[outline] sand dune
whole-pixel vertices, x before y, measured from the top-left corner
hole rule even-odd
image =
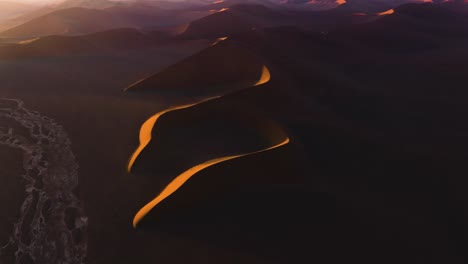
[[[144,92],[154,92],[156,91],[169,94],[185,93],[205,95],[211,93],[218,94],[222,92],[230,91],[255,85],[264,72],[263,63],[253,54],[231,42],[227,39],[164,70],[154,75],[128,87],[127,91]]]
[[[161,193],[155,198],[150,202],[141,208],[136,214],[133,220],[133,226],[136,228],[143,219],[157,206],[167,198],[172,195],[177,191],[193,177],[193,176],[201,171],[220,163],[221,163],[235,159],[257,154],[275,149],[283,146],[289,144],[290,140],[288,137],[284,141],[277,144],[271,147],[257,151],[249,153],[231,156],[229,156],[213,159],[197,165],[191,168],[179,175],[165,187]],[[215,188],[219,188],[218,184]]]
[[[134,227],[161,202],[174,193],[199,172],[217,164],[231,160],[259,154],[287,145],[290,141],[289,137],[275,124],[257,114],[225,101],[223,97],[217,96],[191,104],[170,108],[157,114],[144,123],[140,131],[140,145],[130,159],[128,168],[133,174],[148,175],[169,175],[180,174],[172,180],[168,181],[167,185],[159,195],[139,210],[134,219],[133,223]],[[255,84],[257,86],[267,83],[270,79],[270,72],[265,66],[263,73]],[[189,166],[193,166],[184,172],[180,170]],[[154,157],[159,157],[159,161],[155,162]],[[174,145],[180,146],[176,149],[172,149]],[[172,167],[174,163],[178,163],[176,167]],[[203,153],[200,152],[202,146]]]
[[[79,38],[73,38],[58,36],[49,36],[51,37],[35,38],[23,41],[17,44],[10,44],[0,48],[0,59],[8,59],[8,60],[40,57],[72,55],[89,53],[97,51],[98,48],[86,40]]]
[[[253,28],[271,26],[287,22],[282,21],[287,19],[283,11],[274,10],[262,5],[235,5],[228,8],[217,10],[215,10],[213,14],[192,22],[187,29],[181,36],[185,38],[213,38],[227,36],[238,33],[251,30]]]
[[[87,8],[94,9],[103,9],[115,6],[121,4],[117,1],[101,0],[66,0],[64,1],[59,3],[55,5],[54,4],[54,8],[59,9],[63,9],[77,7]]]
[[[139,137],[140,145],[135,151],[132,155],[128,163],[127,169],[130,173],[132,170],[132,168],[136,160],[141,153],[148,145],[151,142],[153,129],[158,119],[163,115],[169,112],[178,110],[191,107],[205,101],[214,99],[219,97],[212,97],[199,102],[190,104],[172,107],[163,111],[158,113],[150,118],[141,126],[140,131]]]
[[[302,28],[307,28],[316,31],[329,31],[338,27],[369,22],[378,19],[374,14],[388,10],[399,5],[399,2],[377,1],[369,0],[371,1],[349,1],[341,5],[333,4],[336,8],[325,8],[322,10],[314,10],[314,8],[280,9],[259,4],[241,4],[229,6],[229,8],[215,9],[212,14],[192,22],[181,36],[187,38],[214,38],[247,32],[255,28],[260,28],[284,26],[296,26]],[[288,6],[299,6],[315,5],[310,3],[305,3],[301,2],[295,3],[288,3],[282,4]],[[360,16],[356,16],[356,14],[364,14]]]
[[[462,224],[457,219],[461,217],[464,205],[432,207],[407,214],[419,204],[432,201],[434,195],[445,198],[447,192],[455,191],[454,187],[442,187],[432,180],[451,181],[463,184],[466,180],[460,175],[444,173],[456,164],[457,170],[466,170],[466,166],[457,161],[461,156],[466,157],[467,140],[459,136],[452,140],[450,135],[458,135],[458,131],[466,131],[466,125],[449,128],[452,118],[458,119],[467,114],[463,107],[467,94],[463,84],[467,80],[461,69],[466,63],[466,52],[460,52],[466,44],[466,23],[454,24],[461,17],[453,13],[445,18],[444,6],[427,4],[403,6],[415,10],[398,16],[398,7],[395,13],[370,23],[350,27],[349,32],[341,29],[322,36],[306,31],[279,29],[264,30],[262,34],[249,33],[234,39],[247,42],[262,57],[269,60],[275,78],[278,71],[294,80],[282,83],[271,82],[265,91],[276,91],[276,96],[264,94],[242,102],[259,105],[278,119],[287,121],[290,134],[298,137],[315,161],[312,165],[323,173],[321,177],[340,201],[349,200],[350,204],[338,203],[352,210],[366,215],[356,218],[362,228],[355,232],[354,238],[363,235],[367,238],[354,242],[353,234],[343,248],[353,244],[350,254],[357,258],[365,256],[364,263],[391,262],[409,256],[416,259],[425,255],[414,251],[421,246],[433,250],[435,258],[442,259],[446,258],[456,259],[463,254],[460,247],[464,240],[461,236],[455,241],[443,237],[450,232],[453,236],[459,232]],[[413,242],[396,249],[400,239],[388,235],[384,241],[379,240],[381,231],[413,238]],[[447,219],[444,213],[449,211],[455,215],[450,219],[459,226],[447,232],[447,222],[440,224],[439,219]],[[451,204],[466,196],[461,190],[456,194],[445,201]],[[414,217],[427,220],[424,228],[408,222]],[[387,211],[390,207],[402,222],[388,219]],[[302,100],[308,101],[310,108],[301,110],[299,106]],[[378,252],[372,253],[360,249],[364,244],[366,249],[375,247]],[[430,236],[420,237],[424,230],[434,231]],[[444,124],[445,129],[434,125],[435,120]],[[387,253],[395,254],[390,262]],[[383,200],[391,205],[382,205]],[[299,56],[303,60],[294,62]],[[453,32],[449,25],[455,25]],[[446,248],[453,250],[450,254]]]
[[[271,74],[268,68],[262,65],[261,75],[257,75],[257,80],[250,83],[243,82],[236,78],[226,78],[226,75],[216,74],[217,79],[222,81],[227,87],[220,86],[216,92],[218,96],[210,97],[193,103],[169,108],[153,116],[144,123],[140,130],[140,145],[130,158],[128,166],[128,170],[134,174],[141,175],[172,175],[173,179],[163,180],[167,185],[160,194],[140,209],[133,220],[134,227],[161,202],[173,194],[199,172],[221,163],[236,159],[259,154],[287,145],[291,141],[278,125],[259,113],[245,109],[241,105],[232,102],[219,95],[228,92],[232,86],[231,82],[242,84],[237,89],[260,86],[270,82]],[[239,63],[234,60],[242,49],[236,46],[236,53],[232,53],[232,45],[216,45],[188,59],[189,63],[199,66],[197,62],[202,62],[209,58],[213,58]],[[135,92],[143,91],[137,87],[152,87],[148,92],[160,90],[156,83],[144,80],[126,90]],[[208,80],[214,72],[202,74],[198,73],[196,77],[200,80]],[[185,89],[198,89],[201,85],[190,80]],[[180,69],[181,65],[188,64],[186,60],[172,67]],[[214,70],[220,66],[212,65]],[[185,74],[190,71],[178,71]],[[166,84],[172,84],[177,78]],[[246,65],[252,64],[248,60]]]
[[[186,38],[213,38],[217,37],[228,36],[232,34],[250,30],[259,25],[251,21],[245,20],[240,17],[235,15],[232,11],[227,10],[225,11],[221,11],[200,19],[200,20],[192,22],[188,27],[186,31],[180,35]]]
[[[64,35],[83,34],[107,30],[110,29],[128,26],[122,20],[110,13],[102,10],[89,9],[83,8],[70,8],[68,9],[59,10],[37,18],[18,26],[3,32],[0,35],[5,37],[16,38],[23,38],[53,35]]]
[[[134,29],[124,28],[122,29],[117,29],[79,36],[50,36],[27,39],[13,44],[6,44],[0,48],[0,59],[20,59],[40,57],[61,56],[66,56],[84,54],[93,54],[111,52],[116,51],[142,49],[157,46],[155,45],[167,43],[169,38],[166,34],[158,32],[152,32],[144,33]]]
[[[462,36],[468,32],[465,25],[468,21],[468,17],[460,14],[458,15],[443,6],[437,6],[428,2],[427,4],[406,4],[391,10],[373,23],[365,24],[361,26],[348,26],[336,31],[329,37],[338,41],[338,38],[352,40],[356,45],[364,45],[370,48],[391,50],[395,51],[426,50],[439,47],[445,41],[442,36],[449,37]],[[393,40],[398,39],[398,41]]]
[[[465,157],[466,139],[460,136],[451,137],[467,129],[465,125],[453,127],[452,121],[465,115],[463,108],[467,90],[456,84],[467,82],[459,65],[465,65],[466,52],[460,52],[466,40],[464,31],[457,29],[447,31],[451,37],[447,39],[433,18],[446,16],[444,7],[431,5],[411,5],[402,7],[419,10],[400,14],[397,7],[394,13],[370,23],[338,30],[325,35],[286,27],[236,35],[229,39],[243,43],[261,57],[267,59],[274,79],[264,85],[265,89],[248,89],[180,111],[180,120],[164,133],[165,118],[160,119],[155,128],[154,140],[166,138],[171,147],[179,141],[170,142],[170,138],[180,136],[174,131],[181,131],[192,123],[187,121],[190,113],[200,107],[208,107],[210,114],[235,105],[271,116],[286,128],[293,142],[304,147],[310,157],[309,167],[320,171],[306,173],[309,181],[305,186],[310,190],[323,183],[329,195],[336,198],[335,210],[340,213],[332,223],[322,224],[331,243],[324,248],[342,249],[348,255],[367,263],[383,262],[390,263],[410,255],[404,262],[409,263],[426,255],[417,251],[421,247],[433,252],[436,259],[460,259],[462,239],[460,233],[463,205],[456,203],[466,196],[461,190],[448,199],[445,193],[456,190],[451,186],[441,186],[436,182],[448,180],[463,184],[464,176],[444,173],[455,168],[465,171],[464,163],[458,158]],[[269,181],[250,182],[260,176],[282,180],[284,175],[299,176],[290,165],[286,171],[280,170],[287,152],[293,143],[258,156],[235,159],[217,164],[200,171],[150,211],[138,226],[146,230],[167,230],[218,241],[225,235],[245,234],[242,229],[250,231],[241,239],[244,243],[253,237],[258,249],[262,244],[255,233],[262,229],[262,235],[285,229],[290,230],[295,222],[273,208],[279,200],[295,192],[278,191],[268,196],[259,186]],[[166,174],[173,174],[170,161],[160,162],[167,153],[160,152],[163,148],[148,145],[147,151],[153,150],[146,164],[155,163],[148,174],[136,173],[162,191],[172,179]],[[282,245],[281,250],[290,252],[279,263],[290,263],[291,258],[301,259],[310,255],[306,247],[299,251],[297,240],[291,239],[289,246],[282,244],[282,239],[275,237],[271,240]],[[321,236],[315,238],[310,227],[303,230],[298,228],[292,237],[299,238],[301,231],[310,235],[308,241],[327,241]],[[335,263],[340,257],[320,250],[314,258]],[[434,196],[456,206],[420,207],[433,200]],[[305,207],[313,212],[315,207],[305,201],[292,215],[297,216]],[[447,218],[458,226],[448,232],[445,211],[454,215]],[[445,19],[443,25],[449,25],[461,18],[453,14]],[[268,245],[267,255],[275,255],[274,246]],[[388,232],[383,242],[375,232]],[[413,240],[401,246],[400,236]],[[434,126],[433,120],[446,124],[445,128]],[[422,226],[412,218],[428,220]],[[270,213],[254,211],[267,206]],[[274,199],[260,203],[262,195]],[[241,174],[245,167],[251,168],[250,173]],[[186,133],[192,137],[198,137],[200,133]],[[388,209],[396,216],[388,218]],[[431,39],[428,45],[415,48]],[[390,33],[391,39],[380,39]],[[221,227],[224,221],[233,224]],[[304,200],[311,199],[310,191]],[[249,185],[250,190],[239,191]],[[458,238],[456,242],[446,236]],[[273,222],[278,225],[267,226]]]
[[[144,93],[136,90],[123,96],[118,91],[125,85],[165,67],[188,55],[187,47],[153,53],[141,51],[137,57],[120,56],[61,58],[34,60],[1,61],[1,93],[24,98],[30,107],[61,122],[73,141],[73,149],[80,164],[80,189],[89,219],[88,262],[126,264],[137,261],[151,263],[345,263],[351,261],[368,264],[465,263],[467,197],[466,192],[468,133],[466,102],[468,97],[466,89],[468,63],[466,24],[463,9],[434,4],[405,6],[405,10],[382,16],[366,15],[377,19],[366,24],[342,27],[338,30],[306,31],[313,24],[304,24],[303,28],[286,27],[258,29],[233,35],[214,46],[241,43],[258,61],[268,65],[271,81],[250,89],[240,88],[224,97],[163,114],[151,125],[153,134],[143,133],[150,140],[134,165],[134,176],[128,175],[125,164],[129,156],[138,146],[138,130],[145,119],[172,105],[183,105],[229,90],[221,86],[213,90],[188,85],[178,89],[177,100],[158,90],[165,86],[153,86]],[[23,164],[19,154],[1,146],[3,184],[0,192],[5,208],[0,227],[0,240],[12,230],[10,217],[18,206],[7,192],[17,192],[18,184],[11,181]],[[192,176],[174,192],[150,210],[134,230],[131,224],[135,213],[164,190],[176,175]],[[264,152],[212,164],[204,162],[269,148],[280,143],[280,137],[266,138],[265,130],[286,133],[291,140],[289,144]],[[219,61],[233,59],[226,53],[215,53]],[[197,98],[185,98],[191,90],[199,90]],[[208,83],[213,76],[206,71],[202,83]],[[249,80],[250,86],[261,78],[256,70],[255,79]],[[175,73],[172,81],[178,81]]]
[[[182,25],[210,14],[209,11],[200,11],[184,9],[165,9],[153,4],[138,2],[122,3],[124,2],[108,2],[92,4],[94,1],[84,1],[82,4],[73,2],[65,5],[52,6],[48,6],[8,21],[4,22],[4,28],[10,27],[5,31],[0,34],[0,36],[5,37],[24,38],[51,35],[69,35],[86,34],[115,28],[128,27],[143,29],[165,29]]]
[[[158,2],[149,3],[141,2],[136,2],[136,3],[124,5],[118,5],[105,10],[122,19],[128,24],[138,28],[157,29],[161,30],[182,25],[210,14],[208,11],[199,11],[181,8],[171,9],[161,7]]]
[[[0,31],[4,31],[31,21],[32,20],[49,14],[58,11],[65,9],[74,8],[102,9],[123,5],[123,3],[119,2],[103,0],[69,0],[61,2],[54,4],[42,5],[38,7],[6,20],[1,23],[0,27]]]

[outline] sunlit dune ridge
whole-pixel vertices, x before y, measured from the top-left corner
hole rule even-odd
[[[344,4],[348,2],[345,0],[336,0],[336,3],[339,5],[343,5]]]
[[[242,154],[218,158],[210,160],[195,166],[184,172],[178,176],[169,184],[166,187],[158,196],[138,211],[133,220],[133,226],[137,227],[138,224],[144,217],[150,211],[162,201],[174,193],[195,174],[207,168],[219,163],[230,160],[246,156],[257,154],[283,146],[289,143],[290,139],[286,137],[282,142],[268,148],[253,152]],[[222,97],[220,96],[216,96],[214,97],[210,97],[195,103],[172,107],[158,113],[150,118],[141,126],[139,138],[140,144],[136,151],[132,155],[129,161],[128,170],[130,173],[136,160],[141,153],[148,145],[151,141],[152,137],[152,132],[157,121],[161,116],[169,112],[184,109],[209,101]],[[264,84],[270,81],[271,77],[271,73],[267,66],[263,66],[261,75],[258,80],[253,86],[258,86]]]
[[[210,45],[213,46],[227,39],[227,37],[220,37],[222,38],[217,38],[219,39],[215,40],[213,44]]]
[[[38,38],[34,38],[26,40],[25,40],[18,42],[18,44],[25,45],[32,43],[40,39],[39,36]]]
[[[214,9],[209,11],[212,13],[216,13],[223,12],[229,10],[229,8],[222,8],[218,10]]]
[[[367,16],[367,14],[362,12],[356,12],[358,13],[354,13],[351,15],[356,16]]]
[[[191,107],[214,99],[220,98],[220,96],[213,96],[215,97],[210,97],[203,100],[195,103],[178,106],[171,107],[156,114],[150,118],[141,126],[140,131],[139,138],[140,144],[136,151],[132,155],[129,161],[127,169],[129,173],[130,172],[136,160],[140,154],[144,149],[150,142],[152,138],[152,131],[158,119],[163,115],[169,112],[183,109]],[[270,71],[267,66],[263,66],[261,75],[258,81],[253,86],[258,86],[266,83],[270,81],[271,77]],[[142,81],[138,81],[138,83]]]
[[[158,113],[150,118],[141,126],[140,131],[139,138],[140,144],[136,151],[132,155],[129,161],[127,169],[130,173],[135,161],[144,149],[150,142],[152,138],[152,131],[154,126],[159,118],[163,115],[169,112],[184,109],[214,99],[219,98],[219,96],[211,97],[195,103],[178,106],[172,107]]]
[[[383,16],[392,14],[396,11],[393,9],[388,10],[383,12],[378,13],[379,16]]]
[[[157,197],[138,211],[133,220],[133,227],[136,228],[139,222],[156,206],[165,199],[174,193],[194,175],[199,172],[207,168],[220,163],[230,160],[238,158],[252,155],[268,151],[286,145],[291,141],[288,137],[282,142],[269,148],[250,153],[231,156],[228,156],[210,160],[201,164],[195,166],[184,172],[178,176],[170,183],[166,187]]]
[[[265,66],[263,66],[262,71],[262,73],[259,80],[254,86],[258,86],[266,83],[270,81],[271,79],[271,74],[269,68]]]

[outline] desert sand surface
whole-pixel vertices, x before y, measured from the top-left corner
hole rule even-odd
[[[257,56],[242,47],[242,46],[232,42],[226,43],[226,39],[220,41],[216,41],[213,46],[184,60],[179,63],[145,79],[126,88],[126,91],[133,92],[149,92],[157,90],[159,93],[164,94],[178,93],[182,92],[194,96],[201,95],[205,96],[211,94],[218,95],[230,91],[253,86],[259,81],[264,82],[266,81],[261,79],[263,76],[269,80],[269,70]],[[208,74],[212,78],[207,78]]]
[[[160,28],[144,23],[137,29],[121,28],[71,36],[66,33],[18,40],[28,42],[21,44],[6,40],[0,48],[4,55],[0,60],[0,208],[0,242],[7,247],[0,249],[0,263],[48,263],[69,260],[72,264],[183,263],[412,263],[465,263],[467,207],[466,183],[468,147],[466,118],[468,53],[467,5],[459,1],[443,3],[407,3],[403,1],[322,1],[320,5],[309,10],[299,6],[314,4],[307,1],[273,2],[263,7],[257,1],[235,1],[211,3],[207,9],[203,1],[174,9],[173,3],[160,4],[185,15],[175,23],[172,19]],[[171,36],[163,32],[181,22],[190,22],[192,35]],[[211,4],[228,10],[210,12]],[[10,53],[12,49],[29,49],[27,52]],[[110,12],[107,6],[92,12]],[[14,251],[24,253],[15,258]]]

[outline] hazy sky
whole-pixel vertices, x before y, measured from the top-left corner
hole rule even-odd
[[[60,2],[64,0],[0,0],[0,1],[11,2],[16,2],[33,3],[42,4],[51,3]]]

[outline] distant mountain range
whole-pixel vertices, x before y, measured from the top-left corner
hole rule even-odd
[[[319,1],[280,1],[240,0],[180,2],[140,0],[136,1],[117,2],[108,0],[68,0],[58,4],[33,8],[29,5],[17,4],[22,7],[14,10],[32,10],[7,21],[0,23],[0,29],[9,28],[0,33],[1,38],[25,39],[53,35],[77,35],[88,34],[118,28],[130,28],[164,30],[174,30],[179,33],[185,38],[218,38],[258,28],[281,26],[295,26],[304,27],[317,31],[329,31],[336,27],[344,25],[367,22],[377,19],[379,14],[387,11],[409,2],[422,2],[427,0],[364,0],[333,1],[329,0]],[[313,9],[317,5],[328,8]]]

